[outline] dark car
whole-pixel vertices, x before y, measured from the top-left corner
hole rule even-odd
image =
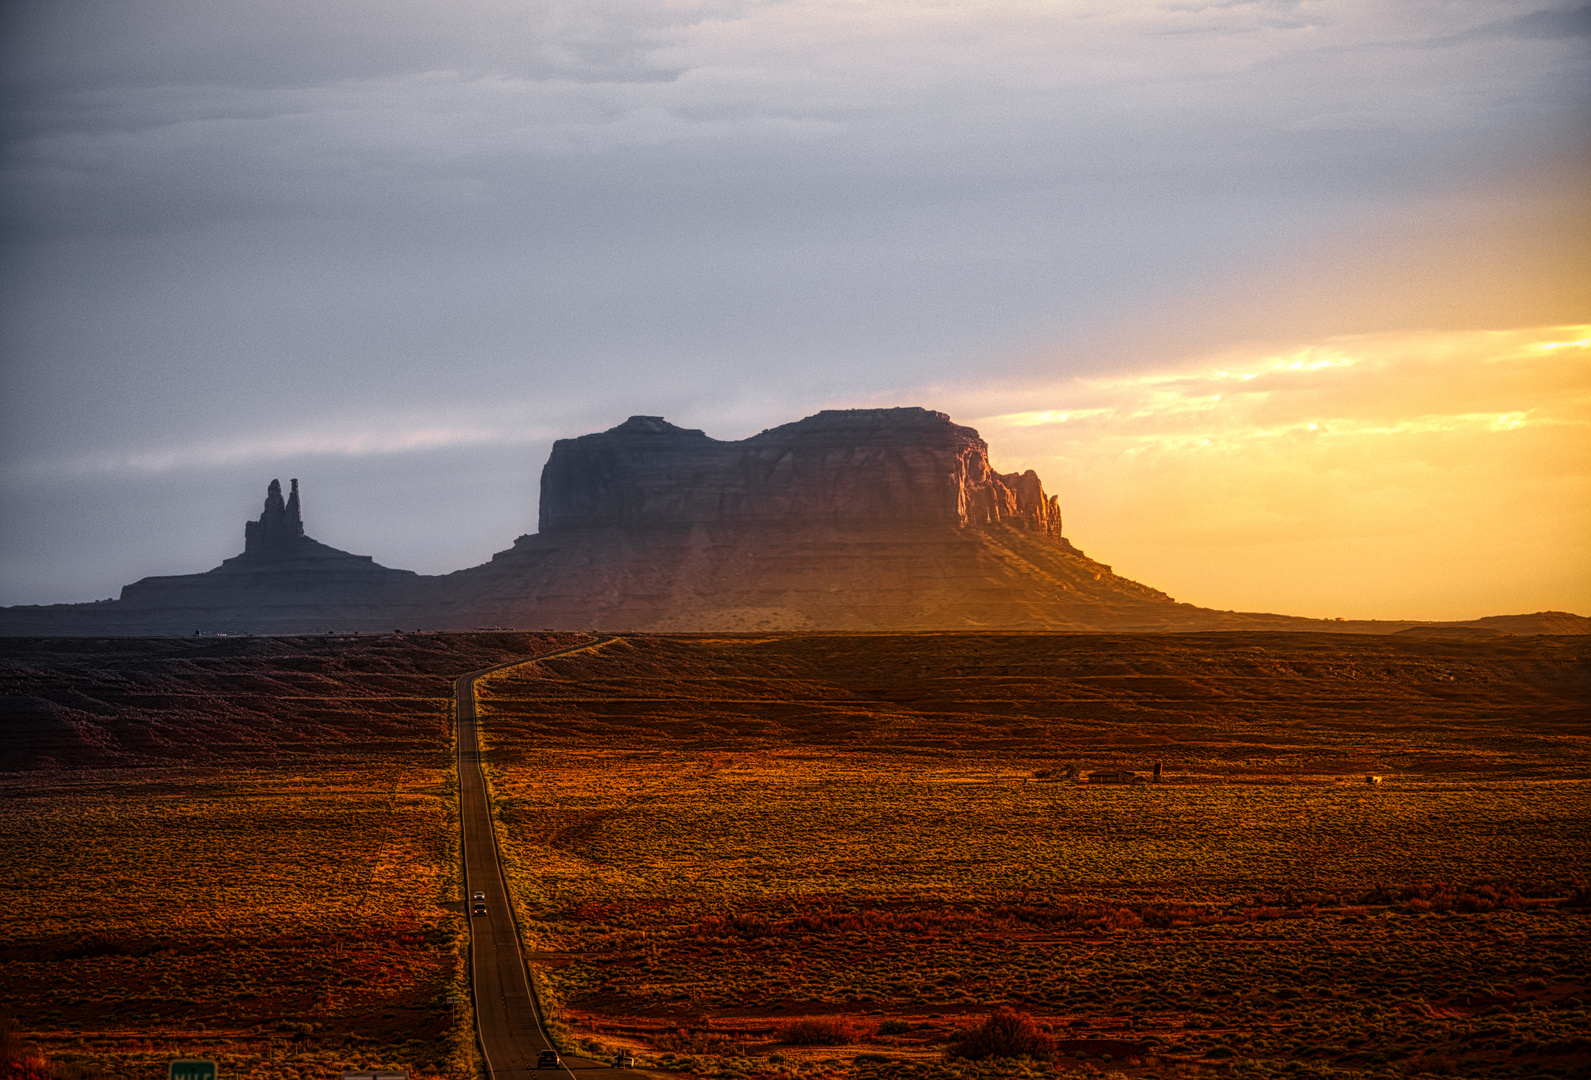
[[[544,1050],[539,1055],[537,1065],[537,1069],[546,1068],[557,1068],[561,1066],[561,1060],[556,1050]]]
[[[485,916],[487,913],[487,907],[485,903],[476,903],[472,905],[472,916]]]

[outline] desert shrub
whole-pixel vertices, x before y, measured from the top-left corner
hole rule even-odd
[[[710,1031],[691,1030],[682,1028],[674,1032],[660,1035],[654,1041],[654,1045],[658,1050],[676,1052],[688,1055],[708,1054],[726,1056],[745,1056],[746,1046],[728,1035]]]
[[[141,957],[150,955],[170,947],[168,942],[145,940],[130,940],[117,935],[104,932],[95,932],[80,936],[68,944],[60,946],[53,951],[56,959],[85,959],[126,956]]]
[[[945,1052],[946,1059],[962,1058],[971,1060],[1024,1057],[1046,1058],[1052,1055],[1055,1047],[1052,1039],[1038,1028],[1032,1016],[1007,1007],[1003,1007],[991,1014],[977,1027],[963,1030],[950,1043]]]
[[[909,1022],[901,1019],[891,1019],[883,1022],[878,1029],[878,1033],[882,1035],[897,1035],[909,1032],[913,1026]]]
[[[733,934],[745,938],[761,938],[775,931],[766,918],[754,913],[737,913],[729,915],[709,915],[700,920],[696,928],[696,937],[716,936],[725,937]]]
[[[780,1029],[780,1042],[796,1045],[840,1045],[851,1041],[853,1034],[851,1026],[843,1019],[832,1017],[809,1017],[790,1022]]]
[[[0,1076],[7,1080],[101,1080],[103,1070],[91,1063],[50,1061],[40,1049],[21,1040],[16,1020],[9,1010],[0,1009]]]
[[[48,1067],[48,1074],[51,1080],[100,1080],[104,1073],[94,1064],[83,1062],[51,1062]]]
[[[47,1069],[46,1059],[38,1048],[22,1041],[17,1029],[18,1025],[9,1010],[0,1009],[0,1074],[8,1078],[31,1078],[44,1076]]]

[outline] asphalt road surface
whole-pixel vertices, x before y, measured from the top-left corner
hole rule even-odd
[[[538,1003],[532,991],[501,866],[488,805],[478,737],[474,685],[477,678],[507,668],[599,646],[612,638],[601,640],[470,673],[455,680],[462,845],[466,884],[465,909],[470,928],[472,980],[478,1034],[489,1080],[521,1080],[558,1075],[554,1070],[536,1071],[539,1052],[553,1047],[547,1038]],[[603,1076],[636,1078],[638,1073],[609,1067],[607,1063],[565,1056],[564,1069],[594,1080]],[[475,893],[485,894],[486,915],[473,914]]]

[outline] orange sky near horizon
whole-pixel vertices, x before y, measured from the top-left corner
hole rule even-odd
[[[1091,374],[1045,378],[1042,359],[1023,377],[990,386],[940,387],[932,392],[957,419],[978,428],[1002,470],[1033,468],[1060,499],[1070,538],[1119,572],[1199,605],[1324,617],[1457,619],[1551,609],[1591,614],[1591,208],[1583,165],[1571,162],[1506,185],[1452,195],[1403,220],[1382,223],[1187,299],[1096,346],[1110,361]]]
[[[1236,351],[1161,371],[1118,377],[1078,378],[1054,389],[1053,406],[973,418],[1000,469],[1034,468],[1061,500],[1069,537],[1119,572],[1202,606],[1326,617],[1455,619],[1549,609],[1591,612],[1591,325],[1507,331],[1388,333],[1340,337],[1280,351]]]

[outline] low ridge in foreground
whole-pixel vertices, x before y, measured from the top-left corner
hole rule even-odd
[[[276,633],[499,626],[636,631],[894,630],[1080,630],[1084,631],[1331,630],[1342,632],[1433,632],[1433,623],[1341,622],[1197,608],[1118,574],[1076,548],[1063,535],[1061,509],[1034,472],[998,474],[977,431],[923,408],[828,410],[740,441],[720,441],[657,417],[637,416],[605,432],[557,441],[542,473],[539,529],[482,565],[439,577],[424,577],[320,544],[304,534],[297,483],[286,501],[274,480],[260,520],[247,524],[245,552],[204,574],[146,578],[124,588],[119,601],[0,609],[0,634]],[[1591,633],[1591,618],[1551,612],[1435,627],[1445,633]]]

